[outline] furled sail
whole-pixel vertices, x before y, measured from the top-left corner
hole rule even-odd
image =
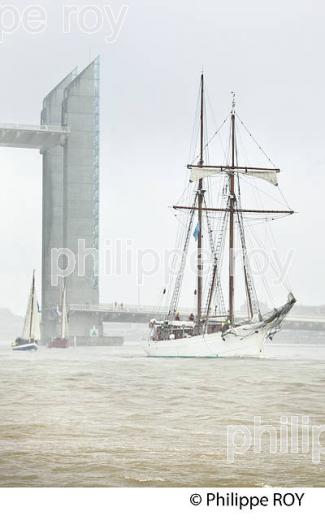
[[[24,323],[22,334],[22,338],[30,340],[40,340],[40,320],[38,308],[37,298],[35,288],[35,275],[33,272],[33,278],[30,292],[27,307]]]
[[[278,176],[277,174],[281,171],[278,169],[254,168],[244,167],[238,167],[232,168],[225,166],[208,167],[192,166],[188,166],[191,170],[191,174],[190,179],[191,182],[197,181],[203,178],[213,176],[217,174],[224,173],[228,174],[233,172],[255,177],[266,181],[276,186],[278,185]]]
[[[257,169],[251,169],[247,168],[246,171],[239,171],[239,173],[241,173],[245,175],[252,176],[266,181],[276,186],[278,185],[278,175],[279,170]]]
[[[32,310],[32,294],[30,291],[25,318],[21,337],[27,339],[30,337],[30,329]]]
[[[62,307],[61,312],[62,310],[61,317],[61,338],[65,338],[69,336],[68,329],[68,316],[66,300],[66,287],[65,284],[62,293]]]
[[[221,173],[227,173],[225,168],[221,167],[213,168],[196,167],[192,167],[191,170],[190,181],[193,182],[197,181],[203,178],[212,176]]]
[[[35,296],[34,303],[34,307],[32,320],[31,333],[31,339],[33,339],[36,341],[40,340],[41,335],[40,330],[40,315],[38,309],[38,305],[36,297]]]

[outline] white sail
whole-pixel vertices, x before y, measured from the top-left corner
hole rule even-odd
[[[32,287],[29,296],[27,307],[25,317],[23,328],[22,332],[21,337],[27,339],[30,337],[31,313],[32,314],[31,310],[32,308]]]
[[[194,167],[192,167],[191,170],[190,181],[193,182],[197,181],[203,178],[212,176],[221,173],[227,173],[226,169],[221,167],[215,168]]]
[[[37,299],[35,293],[34,305],[32,322],[31,333],[31,339],[34,339],[35,341],[39,341],[41,336],[40,327],[40,315],[39,313]]]
[[[66,287],[65,284],[62,293],[62,298],[61,319],[61,339],[65,338],[69,336],[68,329],[68,316],[66,300]]]
[[[35,287],[35,274],[33,271],[33,277],[27,307],[24,323],[22,334],[22,338],[30,340],[32,339],[36,341],[40,339],[40,317],[39,315],[37,299]]]
[[[223,174],[228,174],[232,172],[239,173],[244,175],[253,176],[260,179],[267,181],[274,185],[278,185],[278,174],[280,170],[276,169],[271,169],[238,167],[234,168],[220,167],[201,167],[191,167],[191,172],[190,181],[194,182],[206,177],[214,176],[214,175],[222,173]]]
[[[251,169],[247,168],[246,171],[242,171],[238,172],[244,175],[252,176],[266,181],[276,186],[278,185],[278,175],[277,177],[278,170],[269,170],[265,169],[265,170],[261,169],[255,170],[257,169]]]

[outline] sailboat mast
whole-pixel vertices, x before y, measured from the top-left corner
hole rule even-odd
[[[61,303],[61,337],[62,339],[65,338],[66,334],[66,329],[65,331],[66,323],[66,290],[65,279],[63,282],[62,294]]]
[[[32,286],[31,295],[31,311],[30,315],[29,334],[29,342],[32,338],[32,331],[34,315],[34,307],[35,289],[35,270],[33,270]]]
[[[234,173],[235,161],[235,98],[233,93],[232,111],[231,114],[231,162],[232,170],[229,174],[229,184],[230,188],[229,201],[229,209],[230,213],[229,226],[229,318],[231,325],[234,321],[234,269],[235,265],[234,256],[234,243],[235,239],[234,234],[234,217],[235,195],[235,177]]]
[[[202,312],[202,271],[203,267],[202,262],[202,215],[203,193],[203,182],[201,177],[198,184],[198,228],[197,251],[197,322],[200,327],[200,323]],[[200,155],[199,166],[203,166],[204,160],[203,156],[204,144],[204,77],[201,73],[201,86],[200,119]]]

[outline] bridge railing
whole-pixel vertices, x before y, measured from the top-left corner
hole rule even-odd
[[[118,304],[112,303],[110,304],[101,304],[97,305],[87,304],[73,304],[69,305],[70,310],[76,311],[93,312],[106,312],[127,313],[150,314],[168,314],[169,308],[164,306],[164,307],[140,305],[132,304]],[[189,308],[180,308],[178,312],[181,314],[184,314],[193,312],[193,309]]]
[[[168,315],[168,307],[163,307],[142,305],[118,303],[109,303],[107,304],[100,304],[96,305],[88,304],[70,304],[69,307],[71,311],[82,312],[90,312],[115,313],[120,314],[124,313],[129,314],[145,314],[154,316],[157,315]],[[318,323],[325,323],[325,316],[300,315],[290,314],[286,319],[286,321],[300,321]],[[188,315],[192,312],[196,312],[191,308],[179,308],[178,312],[182,315]]]
[[[29,124],[11,123],[0,123],[0,129],[3,130],[23,130],[40,131],[55,132],[64,133],[68,133],[70,132],[70,128],[66,126],[52,125],[33,125]]]

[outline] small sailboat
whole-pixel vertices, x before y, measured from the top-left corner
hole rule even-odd
[[[68,348],[69,346],[68,318],[68,313],[66,297],[66,285],[64,281],[63,288],[61,294],[61,303],[59,312],[60,316],[60,334],[55,338],[50,341],[47,348]]]
[[[257,209],[243,206],[242,184],[258,184],[266,181],[272,191],[278,184],[279,168],[254,167],[240,164],[237,144],[236,123],[244,124],[237,114],[234,92],[231,110],[223,124],[229,121],[228,152],[224,147],[225,164],[209,164],[209,156],[207,147],[211,140],[205,138],[206,126],[205,115],[204,78],[202,73],[200,82],[199,111],[199,153],[189,166],[191,187],[186,204],[172,206],[176,211],[182,211],[186,218],[179,236],[183,238],[177,246],[180,256],[179,266],[174,285],[171,289],[169,307],[164,320],[152,318],[149,323],[150,331],[146,351],[149,356],[158,357],[215,357],[260,356],[266,338],[272,338],[280,329],[284,319],[296,301],[290,289],[286,302],[270,311],[262,314],[249,258],[246,232],[251,231],[253,219],[273,220],[294,213],[284,200],[284,209]],[[195,289],[196,309],[186,316],[179,307],[181,291],[184,287],[184,273],[192,233],[198,246],[193,252],[196,266]],[[240,258],[242,273],[240,282],[246,301],[246,317],[240,316],[235,307],[235,288],[239,285],[236,267]],[[206,270],[203,251],[204,242],[207,246],[211,260]],[[228,297],[224,298],[223,287],[226,286]],[[220,185],[217,197],[215,187],[219,181]],[[213,197],[217,198],[217,205],[211,204]],[[198,223],[193,232],[195,219]]]
[[[35,271],[33,271],[32,283],[27,306],[23,329],[21,337],[16,338],[12,345],[12,351],[30,351],[38,349],[38,342],[40,339],[40,318],[38,305],[35,284]]]

